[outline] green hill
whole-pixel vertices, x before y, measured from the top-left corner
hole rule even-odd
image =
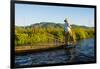
[[[16,26],[19,27],[31,28],[34,27],[40,27],[44,28],[53,27],[60,28],[64,28],[64,24],[60,23],[48,22],[41,22],[39,23],[32,24],[29,26]],[[90,27],[90,29],[94,27],[91,27],[79,25],[72,24],[71,27],[74,28],[82,28],[89,29]]]

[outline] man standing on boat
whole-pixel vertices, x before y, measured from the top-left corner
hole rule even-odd
[[[65,44],[68,45],[69,44],[68,41],[68,37],[70,36],[72,41],[75,43],[76,43],[75,37],[71,29],[71,26],[68,22],[68,18],[67,18],[63,21],[65,22],[64,26],[65,38]]]

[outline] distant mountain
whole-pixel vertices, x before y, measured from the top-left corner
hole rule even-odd
[[[19,26],[21,27],[28,28],[37,27],[46,28],[50,27],[59,28],[64,28],[64,24],[51,22],[41,22],[39,23],[32,24],[29,26]],[[86,29],[90,28],[94,28],[95,27],[91,27],[79,25],[72,24],[71,27],[74,28],[86,28]],[[19,27],[18,25],[17,27]]]
[[[95,27],[90,27],[81,25],[77,25],[73,24],[70,26],[73,28],[85,28],[86,29],[93,28]]]
[[[32,27],[43,27],[44,28],[53,27],[58,28],[56,27],[63,28],[64,26],[64,24],[59,23],[47,22],[39,22],[41,23],[36,23],[29,26]]]

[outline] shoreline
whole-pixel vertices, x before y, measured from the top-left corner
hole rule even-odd
[[[16,55],[21,54],[34,53],[36,53],[46,51],[55,50],[60,49],[64,49],[64,48],[63,44],[62,46],[58,46],[54,47],[56,46],[52,47],[40,48],[36,48],[38,49],[33,48],[21,49],[17,50],[19,49],[15,49],[15,53]]]
[[[77,45],[79,41],[78,40],[74,47],[73,45],[65,45],[67,46],[63,45],[65,44],[59,43],[59,45],[55,45],[57,46],[51,44],[49,45],[36,45],[32,46],[30,45],[28,46],[29,45],[25,46],[19,46],[15,47],[15,52],[16,56],[18,54],[23,54],[32,53],[36,53],[45,51],[49,51],[61,49],[67,49],[65,50],[72,48],[76,47],[76,46]],[[91,39],[93,38],[88,38]],[[83,38],[83,40],[84,40],[84,39]]]
[[[23,49],[25,48],[21,49],[15,49],[15,54],[17,55],[22,54],[33,53],[37,53],[47,51],[49,51],[61,49],[66,49],[67,50],[68,49],[75,48],[75,46],[69,45],[64,46],[66,45],[61,45],[59,46],[53,46],[49,47],[49,46],[38,48],[39,47],[35,48],[31,48],[31,46],[27,46],[30,48]],[[25,47],[25,46],[24,45],[24,47]]]

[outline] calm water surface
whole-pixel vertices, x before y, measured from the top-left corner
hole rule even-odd
[[[48,64],[52,64],[63,63],[68,64],[66,63],[71,63],[76,62],[74,63],[81,62],[85,62],[94,61],[95,60],[94,49],[94,39],[86,39],[79,41],[79,42],[75,48],[69,49],[68,50],[62,49],[50,51],[48,51],[37,53],[33,53],[21,55],[16,55],[15,58],[15,63],[16,67],[24,66],[31,65],[42,65],[46,64],[44,65]]]

